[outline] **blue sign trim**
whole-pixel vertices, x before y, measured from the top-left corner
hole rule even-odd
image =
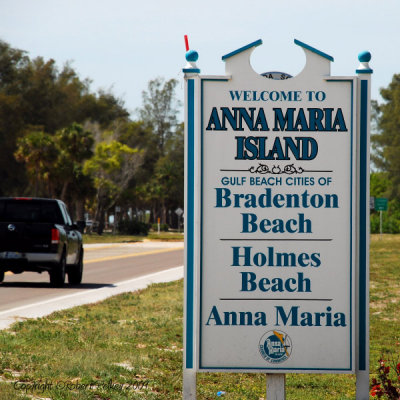
[[[353,234],[352,226],[353,216],[353,209],[351,206],[350,215],[350,240],[351,244],[350,249],[350,294],[351,292],[350,299],[350,312],[351,316],[350,321],[350,366],[352,369],[353,363],[353,312],[352,314],[353,306],[353,262],[352,264],[353,256],[353,239],[354,241]],[[352,125],[351,134],[351,166],[353,167],[354,160],[353,157],[353,123],[354,125],[353,116],[353,80],[351,80],[351,127]],[[353,204],[353,192],[352,188],[353,182],[353,171],[352,169],[351,178],[350,192],[351,198],[351,204]]]
[[[246,371],[244,370],[263,371],[273,370],[292,371],[316,371],[314,372],[323,371],[351,371],[351,369],[349,368],[338,368],[334,369],[330,368],[286,368],[268,367],[264,368],[256,367],[206,367],[202,366],[201,369],[205,370],[201,372],[205,372],[208,370],[212,370],[216,372],[224,372],[221,370],[241,370]]]
[[[188,111],[187,109],[188,132],[187,175],[187,233],[187,237],[186,282],[186,360],[186,369],[193,369],[194,331],[193,327],[194,317],[194,193],[195,189],[194,178],[195,174],[194,161],[194,120],[195,116],[194,105],[195,83],[193,79],[189,79],[187,85]]]
[[[356,72],[358,74],[372,74],[373,72],[373,70],[371,69],[357,69]]]
[[[222,55],[222,60],[226,61],[225,60],[244,51],[249,49],[250,48],[258,46],[262,44],[262,40],[260,39],[258,40],[240,48],[223,56]]]
[[[182,71],[185,73],[200,73],[200,69],[196,68],[184,68]]]
[[[202,332],[203,326],[202,322],[203,286],[203,201],[201,201],[201,207],[200,222],[201,226],[200,235],[200,289],[199,334],[199,370],[204,372],[209,371],[222,372],[232,370],[246,370],[255,372],[260,371],[278,370],[283,371],[312,371],[316,372],[333,371],[343,372],[352,371],[353,363],[353,351],[352,332],[353,328],[352,297],[353,293],[352,289],[353,279],[352,280],[353,265],[352,261],[353,257],[353,250],[352,246],[353,240],[353,227],[352,223],[353,217],[353,192],[352,188],[353,182],[353,139],[354,133],[353,129],[354,121],[354,109],[353,80],[349,79],[327,79],[328,82],[351,82],[351,123],[350,140],[351,152],[350,163],[351,167],[350,182],[350,270],[350,337],[350,364],[348,368],[295,368],[263,367],[265,368],[255,367],[225,367],[221,366],[217,367],[204,366],[202,363]],[[229,78],[223,79],[219,78],[213,79],[211,78],[201,79],[201,101],[200,99],[201,110],[201,185],[200,189],[201,193],[201,199],[203,199],[203,173],[204,125],[204,87],[203,82],[208,81],[229,81]]]
[[[359,206],[360,212],[360,219],[359,264],[359,344],[358,369],[365,372],[367,365],[366,356],[367,334],[367,312],[366,308],[367,294],[367,234],[368,230],[367,223],[367,177],[368,131],[368,80],[361,80],[361,91],[360,95],[361,99],[360,110],[360,202]]]
[[[300,41],[296,39],[294,39],[294,43],[308,50],[313,52],[318,55],[323,57],[333,62],[334,60],[335,59],[331,56],[315,48]]]

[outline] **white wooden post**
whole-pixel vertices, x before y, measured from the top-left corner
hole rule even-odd
[[[196,374],[195,370],[191,369],[184,369],[183,374],[183,399],[186,400],[196,400]]]
[[[189,49],[186,38],[186,56],[187,64],[183,70],[185,77],[185,202],[184,206],[185,240],[185,289],[184,312],[184,355],[183,378],[183,400],[196,400],[196,377],[197,367],[196,362],[197,298],[197,271],[198,247],[194,238],[198,237],[199,224],[198,209],[199,165],[199,161],[195,153],[198,146],[199,136],[195,119],[198,114],[197,109],[196,97],[199,89],[199,76],[200,71],[195,64],[198,58],[197,52]]]
[[[266,400],[286,400],[285,383],[286,378],[285,374],[266,374],[267,381],[266,382]]]

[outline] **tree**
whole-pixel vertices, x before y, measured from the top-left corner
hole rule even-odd
[[[382,197],[389,198],[388,211],[383,213],[383,231],[387,233],[400,233],[400,201],[395,197],[391,197],[392,184],[388,177],[388,173],[384,172],[372,172],[370,176],[370,195],[376,198]],[[380,213],[374,210],[371,210],[371,233],[379,233],[380,227]]]
[[[32,187],[33,196],[53,197],[60,198],[68,204],[72,216],[78,215],[78,219],[83,220],[85,199],[94,195],[94,187],[92,177],[83,174],[83,162],[93,155],[92,149],[94,142],[91,132],[84,130],[80,124],[73,124],[69,127],[58,131],[54,136],[43,132],[31,132],[17,140],[17,149],[14,154],[17,161],[25,164]]]
[[[160,216],[165,223],[170,211],[183,204],[183,130],[176,120],[180,103],[175,96],[177,80],[157,78],[149,82],[147,90],[143,92],[143,107],[138,111],[141,121],[130,121],[123,102],[108,91],[91,92],[89,79],[82,80],[68,62],[60,69],[52,59],[47,60],[41,57],[30,59],[26,53],[0,41],[0,143],[1,147],[0,168],[0,195],[37,195],[62,198],[65,202],[76,207],[69,207],[72,213],[76,210],[79,219],[83,218],[83,201],[95,199],[92,206],[102,229],[104,213],[117,202],[126,210],[131,207],[139,211],[151,209],[153,221]],[[104,135],[109,130],[111,135]]]
[[[148,83],[148,91],[143,91],[142,94],[143,104],[142,108],[138,110],[141,119],[152,131],[156,138],[157,148],[162,156],[164,153],[164,148],[167,141],[174,133],[177,126],[177,116],[180,103],[175,97],[175,89],[178,83],[176,79],[171,79],[165,82],[164,78],[159,78],[152,80]]]
[[[84,173],[92,175],[97,192],[96,196],[97,204],[95,219],[98,223],[98,233],[102,234],[104,227],[105,212],[117,202],[122,193],[127,187],[132,178],[141,164],[141,155],[139,151],[128,146],[116,140],[112,140],[109,142],[101,142],[96,145],[93,157],[85,162],[84,169]]]
[[[62,189],[59,197],[66,202],[66,197],[68,188],[77,176],[75,175],[81,175],[84,161],[90,158],[93,154],[92,148],[94,144],[94,139],[92,134],[89,130],[84,130],[80,124],[74,123],[70,126],[56,132],[55,139],[57,146],[59,152],[57,162],[55,166],[56,172],[60,182],[62,182]]]
[[[161,77],[150,81],[148,85],[148,90],[142,93],[143,101],[142,108],[138,112],[145,129],[149,132],[147,136],[147,149],[145,153],[146,161],[145,167],[147,178],[138,183],[135,193],[147,203],[153,211],[152,216],[154,222],[157,216],[161,217],[162,223],[166,223],[168,209],[173,203],[172,198],[180,198],[180,192],[177,188],[183,185],[183,131],[177,120],[178,110],[181,104],[175,97],[175,89],[178,82],[174,78],[166,81]],[[179,147],[182,151],[176,151]],[[181,181],[181,185],[176,183]]]
[[[386,172],[372,172],[370,176],[370,195],[374,197],[387,197],[390,190],[391,184],[390,180],[389,180]]]
[[[391,196],[399,196],[400,192],[400,74],[395,74],[388,88],[381,89],[381,95],[385,102],[381,104],[374,103],[373,116],[376,123],[377,133],[373,134],[371,138],[373,151],[372,155],[372,159],[376,167],[380,170],[388,173],[388,177],[392,183],[392,187]]]
[[[383,228],[385,232],[392,233],[396,233],[400,232],[400,203],[399,199],[400,191],[400,74],[395,74],[391,82],[387,88],[380,89],[381,95],[384,101],[381,105],[376,102],[372,102],[372,118],[374,133],[371,137],[372,149],[371,159],[379,172],[371,174],[371,195],[378,197],[389,197],[389,203],[388,211],[383,214]],[[379,217],[377,213],[373,212],[371,216],[371,232],[377,232],[379,228]]]
[[[23,71],[26,69],[30,61],[25,52],[20,50],[11,48],[8,44],[0,40],[0,147],[1,151],[0,164],[0,196],[20,193],[26,185],[26,176],[23,164],[17,162],[13,155],[16,149],[16,139],[21,136],[25,125],[25,120],[23,110],[23,104],[20,92],[22,86],[25,79]]]
[[[14,156],[17,151],[17,140],[34,132],[41,132],[52,137],[60,130],[70,127],[74,123],[82,124],[87,120],[100,122],[103,129],[117,119],[127,119],[128,113],[124,107],[123,102],[108,91],[90,92],[90,79],[81,80],[71,65],[67,63],[60,70],[53,59],[46,60],[41,57],[30,59],[24,51],[13,48],[6,43],[0,40],[0,147],[1,151],[0,164],[0,195],[29,195],[36,190],[44,190],[44,187],[39,188],[40,180],[37,175],[37,185],[32,185],[32,171],[25,170],[25,166],[29,168],[30,163],[17,162]],[[24,156],[19,148],[19,161],[23,161]],[[56,193],[59,188],[55,187]],[[53,174],[56,169],[54,165]]]
[[[161,218],[164,224],[167,222],[167,210],[175,209],[180,206],[183,206],[184,186],[184,182],[183,178],[184,174],[184,143],[183,124],[181,124],[174,136],[170,137],[166,144],[165,155],[159,158],[156,164],[154,178],[151,182],[158,190],[158,199],[161,209]]]
[[[33,190],[34,196],[50,194],[50,198],[54,193],[54,188],[51,176],[56,161],[58,156],[58,150],[51,136],[41,131],[39,132],[32,132],[17,140],[17,149],[15,153],[15,157],[17,161],[25,163],[34,188]]]
[[[101,125],[102,128],[107,128],[114,122],[120,120],[127,120],[129,116],[128,112],[125,108],[122,100],[115,97],[111,92],[107,92],[103,90],[101,90],[95,95],[89,95],[82,99],[80,112],[81,116],[78,120],[87,120],[97,122]]]

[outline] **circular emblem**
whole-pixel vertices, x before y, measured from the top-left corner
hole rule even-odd
[[[11,224],[8,225],[8,229],[10,232],[14,232],[16,228],[15,225]]]
[[[272,72],[267,72],[260,74],[264,77],[269,79],[278,80],[285,80],[293,77],[289,74],[282,72],[274,71],[270,71]]]
[[[259,350],[262,357],[266,360],[271,363],[279,363],[283,362],[288,359],[291,353],[292,349],[292,342],[290,338],[286,333],[281,331],[273,330],[265,333],[261,338],[259,342]]]

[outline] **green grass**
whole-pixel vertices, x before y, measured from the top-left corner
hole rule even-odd
[[[150,232],[147,237],[147,239],[155,241],[183,241],[184,237],[183,233],[171,232],[160,232],[160,234],[159,234],[155,232]]]
[[[161,232],[160,234],[151,232],[147,236],[131,235],[121,235],[106,233],[99,235],[95,233],[91,234],[84,234],[83,237],[84,244],[110,243],[129,243],[140,242],[144,240],[159,241],[183,241],[184,238],[183,233],[171,232]]]
[[[28,395],[36,395],[35,399],[44,398],[73,400],[182,399],[182,320],[183,282],[178,282],[154,285],[143,291],[120,295],[97,304],[78,307],[36,320],[29,320],[14,324],[10,330],[0,331],[0,377],[3,381],[0,385],[0,400],[28,399],[21,387],[14,388],[15,382],[22,381],[31,385],[26,387]],[[377,235],[371,238],[371,372],[375,371],[379,357],[383,352],[399,356],[400,350],[399,313],[400,291],[400,235],[392,236],[386,235],[381,241]],[[355,379],[353,375],[288,374],[286,382],[288,400],[355,399]],[[225,399],[258,400],[265,398],[265,374],[209,374],[198,374],[198,400],[217,399],[217,390],[226,390]],[[114,385],[129,385],[136,381],[147,383],[148,387],[138,391]],[[39,387],[31,391],[32,384],[39,383],[50,383],[54,386],[43,391]],[[65,385],[69,384],[71,388],[55,387]],[[110,381],[114,386],[108,388]]]
[[[88,244],[109,243],[130,243],[139,242],[143,241],[145,237],[143,236],[121,235],[115,235],[108,233],[104,233],[101,235],[95,233],[91,234],[83,234],[83,240],[84,244]]]

